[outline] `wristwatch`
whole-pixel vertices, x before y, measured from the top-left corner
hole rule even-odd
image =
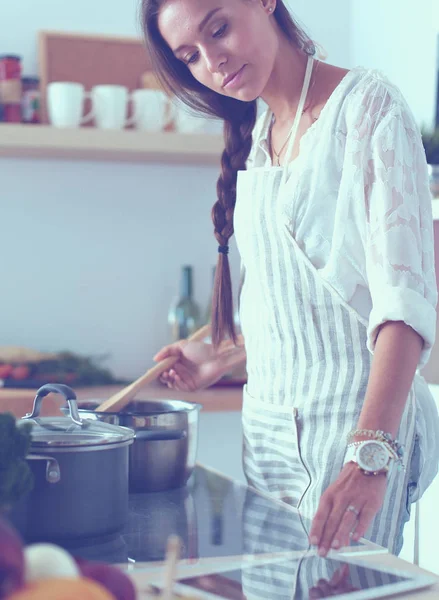
[[[366,440],[348,445],[345,457],[344,463],[353,462],[357,464],[359,469],[366,475],[377,475],[383,473],[389,474],[391,470],[395,458],[394,454],[386,443],[378,440]]]

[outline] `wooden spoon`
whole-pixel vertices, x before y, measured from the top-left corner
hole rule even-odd
[[[156,379],[164,372],[170,369],[177,362],[178,358],[173,356],[161,361],[136,380],[121,390],[117,392],[104,402],[97,407],[96,412],[119,412],[133,399],[139,390]],[[200,341],[209,335],[210,331],[210,325],[205,325],[196,331],[193,335],[188,338],[189,341]]]
[[[174,535],[168,538],[166,552],[166,557],[163,587],[163,591],[161,596],[161,600],[172,600],[173,596],[173,590],[177,573],[177,565],[180,558],[182,543],[181,539],[178,536]]]

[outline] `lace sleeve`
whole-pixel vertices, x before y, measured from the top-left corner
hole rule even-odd
[[[429,188],[426,161],[419,130],[409,109],[400,103],[394,103],[379,121],[373,132],[364,165],[367,230],[366,241],[366,272],[372,299],[372,309],[369,320],[368,343],[370,351],[374,350],[378,327],[388,320],[403,321],[412,327],[425,340],[419,366],[423,366],[428,360],[435,337],[437,292],[435,275],[432,210],[432,200]]]

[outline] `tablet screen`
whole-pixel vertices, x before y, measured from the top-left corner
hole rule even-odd
[[[310,555],[298,560],[261,562],[232,571],[219,572],[180,578],[175,587],[175,599],[196,599],[197,598],[235,600],[304,600],[330,597],[348,600],[372,599],[412,590],[430,585],[436,581],[432,578],[414,575],[398,571],[369,566],[365,563],[352,563]],[[158,594],[160,586],[155,588]]]

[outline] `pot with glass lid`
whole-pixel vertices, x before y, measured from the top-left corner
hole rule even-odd
[[[133,443],[134,433],[131,429],[79,417],[75,392],[65,384],[48,384],[41,387],[36,394],[32,412],[18,421],[17,425],[32,422],[30,450],[26,458],[33,473],[34,483],[33,490],[12,510],[11,521],[16,521],[26,541],[68,541],[76,539],[93,538],[116,533],[122,529],[128,519],[128,472],[129,446]],[[50,393],[62,394],[69,405],[69,416],[39,417],[42,399]]]

